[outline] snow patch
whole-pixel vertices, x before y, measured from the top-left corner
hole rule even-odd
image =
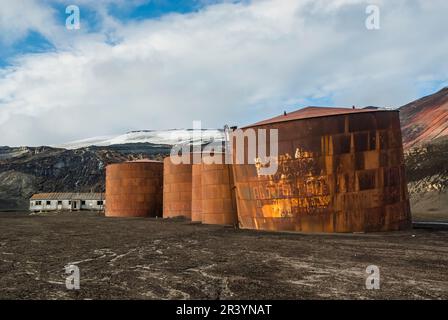
[[[125,134],[94,137],[70,142],[56,146],[54,147],[69,149],[76,149],[91,146],[107,146],[119,144],[140,143],[150,143],[158,145],[164,144],[171,145],[187,143],[191,143],[197,139],[193,140],[193,129],[173,129],[171,130],[152,130],[132,131]],[[215,141],[222,141],[224,137],[223,130],[213,129],[202,129],[202,141],[205,143],[209,143]]]

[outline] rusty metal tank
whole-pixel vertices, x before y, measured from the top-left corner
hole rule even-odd
[[[201,176],[202,164],[192,164],[192,187],[191,210],[191,220],[194,222],[202,222],[202,197]]]
[[[201,194],[202,198],[201,205],[202,219],[202,223],[207,224],[232,225],[237,224],[238,218],[236,211],[236,203],[231,165],[224,163],[224,154],[214,154],[213,157],[221,157],[221,164],[214,163],[208,165],[210,157],[206,156],[203,156],[201,168],[201,186],[202,190]]]
[[[170,157],[166,157],[164,160],[164,174],[163,197],[163,218],[169,218],[182,216],[189,219],[191,218],[192,194],[192,164],[176,164],[172,162]]]
[[[289,114],[283,115],[243,128],[243,130],[254,129],[257,134],[260,129],[278,129],[278,171],[271,175],[260,175],[255,164],[237,164],[233,166],[236,189],[239,223],[242,228],[285,231],[318,232],[361,232],[384,231],[406,229],[411,227],[411,218],[405,171],[399,112],[384,110],[310,107]]]
[[[161,216],[162,212],[162,197],[163,175],[163,163],[159,161],[145,160],[140,160],[108,165],[106,168],[106,204],[105,215],[108,217],[152,217]]]

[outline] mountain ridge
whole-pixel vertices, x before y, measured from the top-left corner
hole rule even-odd
[[[103,192],[105,185],[105,168],[108,164],[145,158],[160,160],[169,153],[171,146],[165,145],[153,145],[146,142],[135,146],[123,145],[116,145],[109,147],[89,147],[74,149],[67,149],[47,147],[0,147],[0,210],[28,209],[28,198],[34,193],[43,192]]]
[[[407,149],[424,145],[426,143],[430,143],[438,139],[448,136],[448,86],[434,93],[426,96],[409,103],[399,108],[403,137],[404,148]]]
[[[92,146],[109,146],[119,144],[144,143],[150,143],[154,145],[171,145],[187,143],[192,143],[194,140],[192,134],[193,129],[169,129],[165,130],[141,130],[129,131],[124,134],[118,135],[112,135],[87,138],[53,146],[57,148],[74,149]],[[221,141],[224,136],[223,130],[219,129],[201,129],[201,139],[203,143],[209,143],[215,141]]]
[[[27,209],[29,196],[37,192],[62,192],[66,191],[91,192],[104,191],[104,169],[107,164],[144,158],[156,159],[160,160],[169,153],[173,143],[193,143],[191,135],[192,129],[171,129],[169,130],[146,130],[130,131],[122,135],[95,137],[76,141],[58,146],[23,147],[0,147],[0,209]],[[444,157],[448,156],[448,87],[433,94],[418,99],[399,108],[402,127],[406,166],[411,204],[415,212],[442,212],[448,216],[448,164]],[[223,141],[223,129],[202,129],[205,136],[203,142]]]

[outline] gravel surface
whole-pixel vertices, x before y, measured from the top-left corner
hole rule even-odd
[[[404,299],[448,299],[448,230],[414,230],[402,232],[359,234],[306,234],[259,232],[228,227],[193,224],[187,221],[140,218],[106,218],[91,212],[80,212],[31,216],[24,213],[0,213],[0,299]],[[66,290],[66,276],[64,266],[74,264],[80,268],[80,290]],[[366,290],[365,285],[368,265],[377,265],[380,270],[380,290]]]

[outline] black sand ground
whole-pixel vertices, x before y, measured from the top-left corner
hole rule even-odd
[[[371,299],[423,299],[448,298],[448,231],[416,230],[401,232],[365,234],[307,234],[273,233],[238,230],[228,227],[199,225],[181,221],[105,218],[89,212],[80,212],[49,216],[30,216],[18,213],[0,213],[0,299],[249,299]],[[64,267],[68,264],[76,264],[81,271],[80,290],[70,291],[66,289]],[[365,289],[366,269],[370,264],[380,267],[380,290]]]

